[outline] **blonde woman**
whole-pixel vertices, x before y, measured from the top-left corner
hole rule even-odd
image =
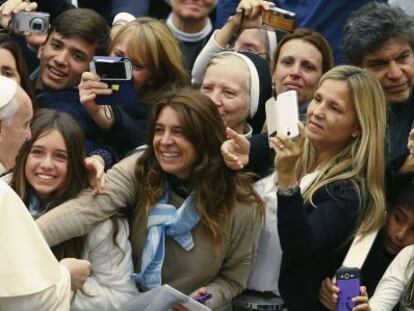
[[[359,68],[351,66],[341,66],[328,71],[322,78],[307,111],[307,121],[306,128],[300,123],[300,136],[295,141],[279,136],[272,138],[270,143],[276,152],[274,174],[259,182],[257,188],[274,213],[277,213],[277,232],[273,232],[275,244],[280,241],[280,248],[274,252],[275,262],[282,256],[279,283],[280,292],[289,310],[317,310],[319,306],[318,297],[319,285],[324,277],[332,275],[340,265],[345,254],[344,246],[356,233],[365,234],[382,226],[384,214],[384,141],[386,118],[386,102],[380,85],[371,75]],[[236,162],[243,159],[240,148],[248,144],[241,136],[231,136],[238,141],[238,150],[230,140],[221,147],[227,162]],[[270,182],[274,187],[266,187]]]
[[[110,56],[128,57],[133,65],[132,77],[138,100],[137,105],[132,107],[118,107],[123,104],[118,102],[112,103],[117,106],[110,106],[97,105],[96,95],[109,95],[113,93],[106,83],[100,81],[100,77],[90,72],[85,72],[79,85],[80,99],[83,104],[99,127],[106,130],[111,130],[106,137],[122,156],[132,149],[144,143],[147,118],[149,107],[160,99],[166,93],[181,87],[187,84],[188,78],[183,66],[182,54],[176,40],[169,29],[160,21],[147,17],[140,17],[122,26],[116,33],[110,46]]]

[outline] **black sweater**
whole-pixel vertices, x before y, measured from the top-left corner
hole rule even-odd
[[[318,290],[323,279],[328,276],[332,276],[342,261],[345,255],[344,246],[355,229],[359,208],[359,198],[354,185],[351,181],[338,181],[327,185],[316,192],[313,198],[315,207],[308,203],[304,203],[302,196],[299,192],[292,196],[278,196],[278,230],[283,253],[279,285],[280,291],[289,311],[318,310],[323,309],[318,300]]]

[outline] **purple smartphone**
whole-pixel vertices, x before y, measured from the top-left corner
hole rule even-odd
[[[195,298],[194,299],[200,303],[203,304],[208,300],[212,298],[212,293],[206,293],[206,294],[199,296]]]
[[[357,268],[350,268],[342,267],[336,271],[336,283],[340,290],[337,306],[337,311],[346,311],[353,310],[351,309],[357,305],[353,302],[352,303],[352,298],[360,295],[360,270]]]

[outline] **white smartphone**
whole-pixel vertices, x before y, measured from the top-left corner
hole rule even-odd
[[[295,90],[291,90],[278,95],[276,101],[274,97],[272,97],[267,101],[265,105],[266,111],[266,118],[268,133],[269,138],[280,134],[284,135],[290,138],[294,138],[299,136],[299,130],[298,126],[299,118],[299,112],[297,98],[297,94]]]
[[[101,80],[122,81],[127,80],[131,80],[132,76],[132,63],[128,58],[118,57],[98,56],[94,56],[90,64],[90,72],[94,73],[100,76]]]

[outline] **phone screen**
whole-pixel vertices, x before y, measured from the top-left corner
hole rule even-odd
[[[340,289],[337,306],[337,311],[350,311],[357,305],[351,299],[360,295],[360,288],[359,269],[343,269],[345,270],[340,269],[336,274],[337,281],[337,285]]]
[[[105,62],[95,62],[95,66],[96,72],[101,78],[102,79],[126,79],[125,63],[123,62],[117,62],[113,63]]]

